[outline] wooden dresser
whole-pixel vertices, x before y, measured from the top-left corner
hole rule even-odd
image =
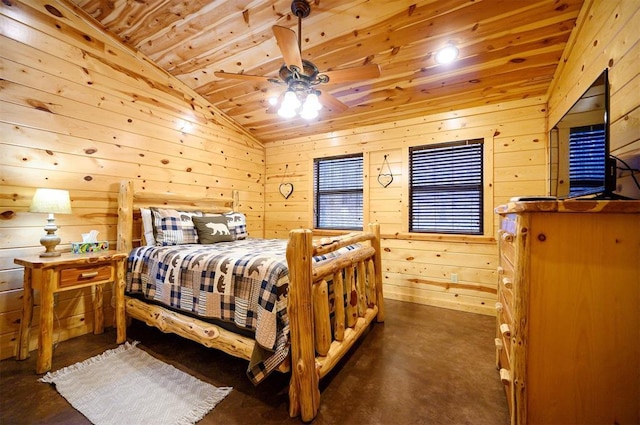
[[[497,318],[496,357],[501,379],[504,383],[513,424],[640,424],[640,201],[607,201],[573,200],[559,201],[513,202],[495,209],[500,218]]]

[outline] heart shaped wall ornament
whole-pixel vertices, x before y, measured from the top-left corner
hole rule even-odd
[[[384,155],[383,163],[380,169],[380,171],[377,179],[380,185],[384,188],[388,187],[392,183],[393,179],[393,175],[387,157],[389,155]],[[384,174],[385,168],[388,172]]]
[[[382,174],[378,175],[378,181],[382,187],[386,188],[387,187],[391,184],[393,180],[393,176],[390,174]]]
[[[279,187],[279,191],[284,198],[287,199],[291,196],[292,192],[293,194],[294,187],[292,183],[281,183]]]

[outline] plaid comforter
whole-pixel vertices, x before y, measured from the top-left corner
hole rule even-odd
[[[173,246],[145,246],[134,249],[129,255],[127,273],[126,294],[136,295],[203,318],[212,318],[234,323],[237,327],[255,332],[256,347],[247,372],[253,383],[259,383],[285,359],[289,352],[289,322],[287,314],[288,270],[285,256],[287,240],[250,238],[231,242],[223,242],[210,245],[192,244]],[[315,262],[326,260],[327,256],[313,258]],[[353,246],[341,250],[352,250]]]

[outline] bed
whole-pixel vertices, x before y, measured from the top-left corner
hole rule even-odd
[[[169,333],[173,333],[249,361],[247,375],[257,385],[273,371],[291,373],[289,389],[289,415],[309,422],[316,416],[320,401],[319,380],[332,370],[372,323],[384,321],[379,224],[370,224],[368,230],[335,237],[315,238],[309,229],[292,229],[287,240],[250,238],[246,233],[238,207],[238,194],[234,191],[231,197],[195,198],[179,194],[134,192],[133,180],[121,181],[118,199],[118,250],[129,253],[125,299],[127,316]],[[226,222],[229,235],[218,225]],[[214,242],[208,240],[210,231]]]

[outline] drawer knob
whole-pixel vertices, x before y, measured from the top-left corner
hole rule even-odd
[[[92,271],[94,272],[86,272],[81,274],[80,277],[82,279],[90,279],[95,277],[98,276],[98,272],[96,271]]]
[[[510,337],[510,328],[508,324],[504,323],[502,323],[499,328],[501,333],[506,337]]]
[[[499,312],[501,312],[503,309],[503,304],[500,302],[496,302],[495,305],[496,310]]]
[[[501,236],[502,240],[505,242],[512,242],[513,240],[513,235],[507,232],[503,232]]]
[[[502,282],[505,288],[510,289],[512,289],[513,283],[511,279],[507,277],[504,277],[502,280]]]
[[[502,350],[503,348],[503,343],[501,339],[499,338],[495,338],[494,342],[497,350]]]
[[[511,376],[509,370],[503,368],[501,369],[500,370],[500,378],[503,384],[507,385],[508,384],[511,382]]]
[[[503,275],[505,271],[503,267],[502,266],[498,266],[497,268],[497,272],[499,275]]]

